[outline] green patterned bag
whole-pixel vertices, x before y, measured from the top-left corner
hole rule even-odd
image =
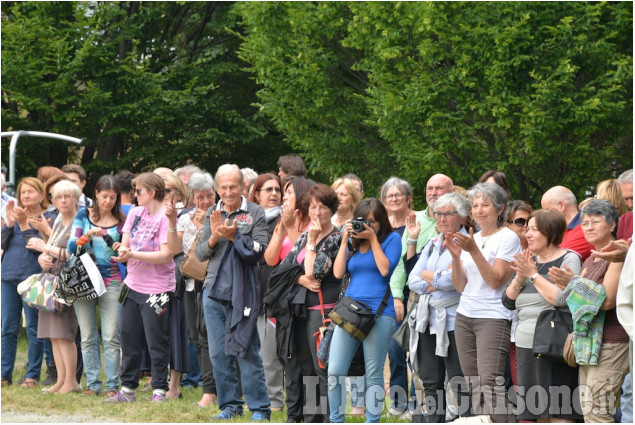
[[[55,290],[58,284],[59,277],[47,272],[32,275],[20,283],[17,288],[17,291],[21,296],[24,302],[31,307],[45,312],[56,313],[61,313],[66,311],[70,308],[55,297]]]

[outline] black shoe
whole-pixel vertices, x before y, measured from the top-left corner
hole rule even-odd
[[[47,386],[51,386],[55,384],[57,381],[57,372],[56,367],[55,365],[51,365],[47,367],[47,373],[46,378],[42,381],[41,385]]]

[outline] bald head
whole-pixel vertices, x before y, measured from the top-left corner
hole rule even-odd
[[[164,167],[158,167],[152,172],[162,177],[169,176],[167,175],[172,175],[175,173],[170,168]]]
[[[554,186],[545,192],[541,200],[541,207],[544,209],[554,209],[560,212],[568,223],[574,218],[578,211],[577,200],[572,191],[563,186]]]
[[[444,194],[452,192],[454,188],[452,180],[447,176],[443,174],[434,174],[428,181],[426,185],[426,202],[431,212],[437,199]]]

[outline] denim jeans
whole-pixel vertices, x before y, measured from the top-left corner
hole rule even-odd
[[[629,373],[625,378],[622,386],[621,405],[620,403],[622,416],[621,421],[623,423],[633,423],[633,405],[632,382],[632,373]]]
[[[38,310],[23,304],[21,296],[17,292],[18,281],[3,281],[1,283],[1,296],[0,313],[2,322],[1,341],[2,348],[1,361],[1,378],[11,381],[16,358],[18,337],[21,320],[21,312],[24,307],[26,322],[26,331],[28,342],[28,364],[25,376],[30,379],[40,379],[44,347],[44,340],[37,338],[38,316]]]
[[[225,355],[225,324],[228,319],[228,307],[208,297],[211,287],[207,286],[203,293],[203,302],[204,314],[208,337],[209,351],[216,383],[219,409],[233,415],[242,414],[243,402],[240,396],[237,372],[235,365],[236,357]],[[237,357],[241,376],[241,380],[244,397],[251,412],[259,411],[270,417],[271,412],[269,407],[270,403],[267,391],[262,360],[259,353],[261,344],[255,328],[251,339],[252,343],[247,348],[244,357]]]
[[[79,300],[74,303],[77,318],[81,334],[81,349],[85,371],[87,388],[99,393],[103,390],[100,378],[101,363],[100,358],[100,337],[97,325],[97,303],[99,303],[101,322],[101,337],[104,347],[104,362],[107,390],[117,390],[119,386],[120,364],[121,360],[119,332],[119,325],[121,305],[118,301],[119,293],[121,288],[119,283],[111,283],[106,289],[105,293],[97,300]]]
[[[378,422],[381,416],[385,396],[384,389],[383,370],[388,348],[388,344],[392,337],[396,318],[384,315],[377,318],[371,331],[362,343],[363,344],[366,375],[366,416],[367,422]],[[332,337],[328,367],[328,397],[331,422],[344,422],[344,416],[345,402],[342,389],[346,375],[360,342],[341,328],[337,326]]]

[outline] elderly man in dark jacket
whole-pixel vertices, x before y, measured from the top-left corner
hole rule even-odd
[[[204,316],[208,335],[210,355],[214,371],[220,412],[214,419],[228,419],[242,415],[244,401],[240,397],[237,373],[234,361],[237,357],[240,368],[243,393],[249,409],[252,413],[251,421],[269,421],[270,411],[262,360],[259,354],[260,346],[256,325],[260,303],[260,284],[258,278],[258,261],[263,256],[268,240],[265,214],[262,207],[247,201],[242,195],[244,181],[240,169],[234,163],[220,166],[215,177],[216,189],[221,200],[207,211],[203,232],[196,248],[196,255],[200,261],[209,260],[204,286],[203,301]]]

